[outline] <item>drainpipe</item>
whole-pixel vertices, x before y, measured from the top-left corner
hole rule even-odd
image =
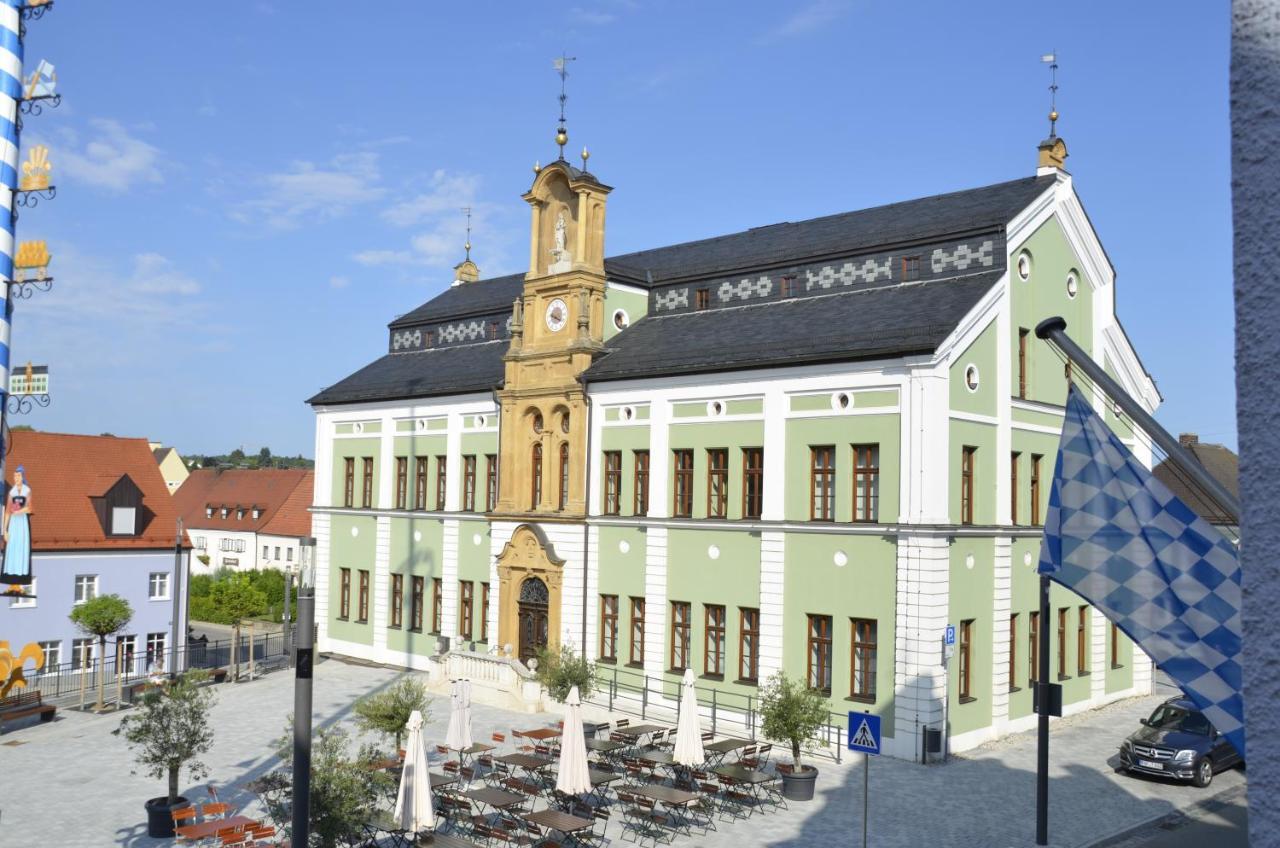
[[[586,442],[584,501],[584,525],[583,568],[581,646],[581,656],[585,658],[587,651],[586,643],[587,635],[588,598],[589,546],[590,491],[592,476],[592,432],[591,419],[592,413],[590,401],[587,392],[587,383],[580,381],[583,388],[583,400],[586,413],[584,417],[587,429]]]

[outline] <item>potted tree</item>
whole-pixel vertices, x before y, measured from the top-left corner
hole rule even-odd
[[[184,767],[193,781],[203,779],[208,773],[207,765],[198,758],[210,751],[213,735],[208,714],[214,700],[212,689],[200,685],[208,676],[203,670],[191,670],[170,682],[149,687],[144,693],[137,711],[125,717],[113,733],[124,736],[134,753],[138,764],[149,777],[168,779],[167,795],[150,799],[144,804],[148,815],[148,836],[170,839],[174,834],[172,811],[189,805],[188,799],[178,794],[180,773]]]
[[[578,686],[580,698],[585,701],[594,689],[595,679],[595,666],[584,657],[578,656],[570,645],[561,645],[558,651],[553,652],[545,648],[539,650],[537,657],[536,677],[551,699],[563,704],[573,686]],[[594,737],[596,726],[592,723],[584,722],[584,733],[587,739]]]
[[[396,751],[400,750],[409,717],[414,710],[421,711],[425,722],[429,717],[429,699],[425,685],[420,679],[406,675],[382,692],[368,695],[357,700],[353,707],[358,725],[362,730],[379,732],[394,738]]]
[[[762,731],[767,739],[790,745],[793,761],[790,767],[779,766],[783,781],[783,796],[790,800],[805,801],[813,798],[818,769],[801,763],[801,750],[811,750],[815,734],[827,720],[826,700],[822,694],[797,680],[792,680],[779,671],[768,680],[761,696]]]
[[[129,602],[117,595],[111,594],[92,598],[73,608],[69,616],[70,620],[84,633],[98,637],[99,641],[99,664],[97,700],[93,710],[100,711],[104,709],[105,666],[106,644],[107,637],[116,634],[126,626],[131,619],[133,612]]]

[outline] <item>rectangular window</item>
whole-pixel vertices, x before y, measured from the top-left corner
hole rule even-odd
[[[274,559],[278,561],[280,558],[280,546],[275,546],[274,551]]]
[[[424,601],[424,577],[414,576],[411,579],[411,614],[410,629],[420,633],[423,629]]]
[[[1040,471],[1042,456],[1037,454],[1031,454],[1031,503],[1030,507],[1031,513],[1031,524],[1038,527],[1041,523],[1040,510]]]
[[[435,509],[438,511],[444,511],[446,507],[447,479],[447,457],[443,456],[436,456],[436,500]]]
[[[498,460],[496,455],[486,455],[486,512],[491,512],[495,508],[497,491]]]
[[[645,625],[645,599],[641,597],[630,597],[630,663],[634,665],[643,665],[644,657]]]
[[[671,601],[671,636],[669,669],[673,671],[682,671],[688,667],[691,638],[691,604],[687,602]]]
[[[365,456],[362,460],[362,508],[370,508],[373,506],[373,459]]]
[[[876,619],[856,619],[852,620],[851,675],[851,698],[861,701],[874,702],[876,698],[876,679],[878,640],[878,628]]]
[[[408,457],[396,457],[396,485],[395,508],[401,510],[405,509],[407,505],[408,465]]]
[[[366,624],[368,620],[369,606],[370,576],[369,571],[361,569],[359,573],[358,615],[357,622]]]
[[[134,535],[136,531],[136,509],[132,507],[113,507],[111,513],[111,535]]]
[[[351,570],[348,568],[340,568],[340,594],[339,613],[338,618],[342,620],[349,619],[351,590]]]
[[[695,293],[695,309],[700,310],[705,310],[709,308],[710,304],[710,291],[706,288],[698,288]]]
[[[673,459],[674,471],[673,480],[674,502],[674,517],[692,517],[694,455],[692,450],[681,449],[673,451]]]
[[[833,446],[811,447],[811,519],[815,521],[834,521],[834,512],[835,459]]]
[[[605,479],[603,512],[607,515],[620,515],[621,465],[621,451],[605,451],[604,456],[604,469]]]
[[[728,486],[728,452],[726,448],[707,449],[707,518],[725,518],[727,514]]]
[[[93,669],[97,659],[96,640],[91,638],[77,638],[72,640],[72,661],[76,670]]]
[[[1010,524],[1018,525],[1019,474],[1020,452],[1011,452],[1010,465],[1011,499],[1010,504]]]
[[[125,635],[116,637],[115,654],[115,662],[118,669],[127,676],[135,673],[135,659],[137,640],[136,635]]]
[[[263,544],[262,553],[262,558],[265,560],[269,558],[269,546]]]
[[[1039,612],[1029,612],[1028,643],[1028,686],[1034,685],[1039,679],[1039,649],[1040,629]]]
[[[442,578],[432,578],[432,600],[433,604],[432,619],[432,627],[431,632],[436,635],[442,631],[442,605],[443,601],[442,592]]]
[[[763,448],[756,447],[742,449],[743,469],[743,499],[742,518],[747,519],[758,519],[762,516],[763,486]]]
[[[166,649],[166,634],[162,632],[154,632],[148,634],[146,638],[146,662],[148,667],[164,668]]]
[[[807,644],[807,683],[809,687],[829,696],[831,691],[832,629],[832,616],[809,614],[808,619]]]
[[[879,457],[878,444],[852,445],[854,459],[853,522],[878,522],[878,501]]]
[[[1067,679],[1067,646],[1068,608],[1064,607],[1058,609],[1058,680]]]
[[[402,627],[403,599],[403,574],[392,574],[391,579],[390,627],[398,629]]]
[[[724,673],[725,655],[726,611],[723,605],[704,605],[704,674],[722,677]]]
[[[169,583],[170,576],[168,572],[152,572],[149,576],[149,600],[170,600]]]
[[[974,471],[976,447],[964,446],[962,450],[961,489],[961,524],[974,524],[974,508],[975,490]]]
[[[487,582],[482,583],[481,614],[480,630],[481,634],[481,641],[488,642],[488,627],[490,596],[490,584]]]
[[[1018,397],[1023,399],[1027,398],[1028,354],[1029,329],[1020,328],[1018,335]]]
[[[286,562],[293,562],[293,548],[289,546],[286,550]]]
[[[600,636],[599,659],[611,662],[616,662],[618,630],[618,595],[600,595]]]
[[[473,581],[459,581],[459,638],[470,641],[473,637],[473,618],[474,614],[473,601],[474,585]]]
[[[1120,632],[1116,623],[1110,622],[1110,662],[1111,668],[1116,669],[1121,668],[1120,657]]]
[[[963,620],[960,625],[958,653],[958,697],[962,703],[974,700],[971,693],[972,661],[972,638],[973,620]]]
[[[920,271],[920,255],[902,257],[902,281],[910,281],[919,279]]]
[[[796,277],[792,276],[782,276],[780,283],[780,293],[782,298],[791,298],[797,295]]]
[[[559,451],[559,468],[558,509],[562,511],[566,509],[570,483],[569,475],[570,461],[570,454],[568,442],[561,444]]]
[[[542,499],[543,449],[541,442],[535,442],[531,448],[530,482],[531,488],[531,500],[530,509],[535,510],[540,508]]]
[[[9,605],[9,609],[32,608],[37,608],[38,582],[38,578],[32,577],[30,583],[26,588],[28,594],[21,596],[14,596],[10,598]]]
[[[1089,619],[1089,607],[1085,605],[1080,605],[1077,611],[1077,638],[1076,642],[1077,656],[1077,675],[1082,676],[1089,673],[1088,629]]]
[[[354,458],[348,457],[344,459],[344,492],[343,505],[349,508],[354,506]]]
[[[45,657],[45,664],[43,668],[45,673],[57,673],[61,664],[61,641],[42,641],[38,643]]]
[[[498,338],[499,326],[498,322],[494,321],[490,321],[488,325],[488,340],[495,340]]]
[[[98,596],[98,575],[76,575],[74,585],[74,604],[81,604]]]
[[[1011,613],[1009,620],[1009,626],[1008,649],[1009,653],[1008,664],[1008,688],[1010,692],[1018,690],[1017,682],[1017,659],[1018,629],[1018,613]]]
[[[740,608],[739,671],[739,678],[743,681],[755,683],[758,678],[759,646],[759,610],[754,608]]]
[[[415,472],[414,505],[414,510],[426,510],[426,505],[427,477],[428,469],[427,465],[428,461],[426,457],[415,457]]]
[[[634,514],[638,516],[647,515],[649,500],[649,450],[636,450],[634,454]]]
[[[464,475],[463,479],[462,510],[468,512],[474,512],[476,500],[476,456],[467,454],[463,459],[463,467]]]

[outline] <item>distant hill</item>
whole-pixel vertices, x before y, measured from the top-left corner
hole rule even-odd
[[[263,447],[255,454],[246,454],[244,450],[238,448],[228,453],[219,455],[202,455],[196,454],[184,455],[189,468],[234,468],[247,469],[266,468],[289,469],[313,469],[315,461],[300,454],[294,457],[274,455],[268,447]]]

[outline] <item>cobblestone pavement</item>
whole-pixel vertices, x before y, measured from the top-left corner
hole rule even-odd
[[[146,837],[143,801],[163,792],[163,782],[135,773],[125,741],[111,734],[119,718],[60,711],[58,720],[49,725],[23,725],[0,736],[0,848],[37,844],[71,848],[122,845],[139,848],[168,843]],[[871,763],[869,844],[877,848],[1030,847],[1034,831],[1034,734],[1020,734],[953,758],[949,764],[929,767],[880,757]],[[1210,794],[1245,785],[1241,770],[1218,775],[1209,794],[1185,785],[1115,774],[1116,745],[1164,695],[1131,700],[1056,722],[1052,738],[1051,842],[1061,848],[1084,846],[1204,800]],[[292,708],[293,675],[282,670],[250,683],[218,685],[213,717],[215,736],[208,782],[250,816],[261,812],[243,785],[278,765],[270,750]],[[840,764],[821,760],[817,795],[811,803],[793,803],[788,811],[759,813],[687,843],[713,847],[858,845],[861,835],[863,762],[855,756]],[[398,672],[329,660],[316,667],[314,703],[317,726],[348,720],[353,699],[394,681]],[[545,723],[553,716],[516,713],[477,704],[474,709],[474,736]],[[447,698],[437,698],[430,717],[428,740],[442,739],[447,725]],[[204,786],[190,786],[184,774],[184,792],[202,801]],[[617,846],[623,844],[616,823],[608,834]]]

